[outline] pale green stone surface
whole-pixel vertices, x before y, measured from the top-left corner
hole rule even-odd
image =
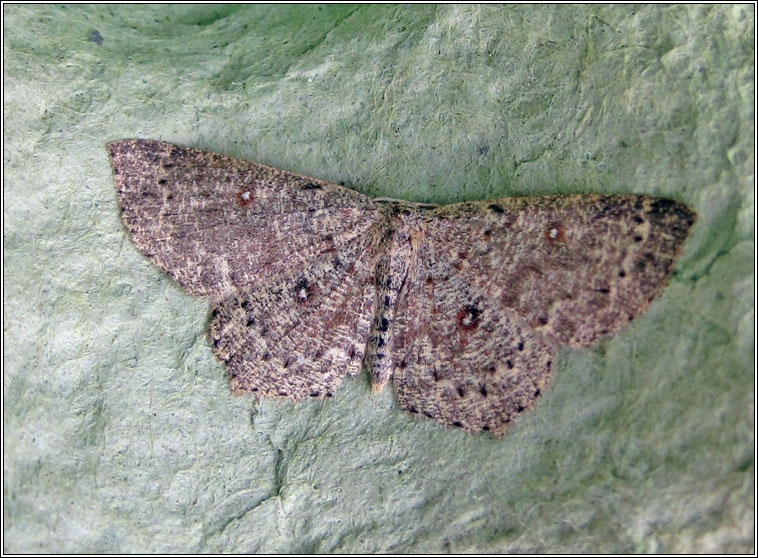
[[[96,6],[4,5],[4,552],[753,552],[754,172],[754,6],[735,6],[244,6]],[[205,336],[208,306],[186,295],[135,250],[119,220],[104,143],[128,137],[159,139],[238,156],[350,186],[365,193],[434,203],[500,196],[569,193],[636,193],[675,196],[700,214],[668,290],[630,329],[590,350],[561,353],[554,383],[531,412],[502,441],[439,428],[433,421],[413,421],[395,406],[391,390],[372,397],[366,375],[346,380],[331,401],[287,404],[232,397]],[[103,43],[86,40],[97,29]]]

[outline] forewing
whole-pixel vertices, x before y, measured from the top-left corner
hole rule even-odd
[[[646,309],[653,298],[662,290],[695,216],[687,207],[666,199],[631,196],[577,196],[560,198],[511,199],[452,205],[426,212],[412,229],[416,248],[395,318],[394,375],[399,404],[405,409],[472,432],[484,430],[501,435],[513,418],[531,405],[548,381],[555,345],[586,346],[602,335],[617,331]]]
[[[640,196],[570,196],[566,197],[516,198],[452,205],[435,211],[426,228],[426,237],[438,253],[450,249],[451,274],[460,274],[476,294],[485,298],[520,324],[549,340],[574,347],[587,346],[601,336],[618,331],[647,309],[650,303],[663,289],[696,215],[684,205],[668,199]]]
[[[376,220],[375,203],[357,192],[317,180],[249,162],[151,140],[125,140],[108,144],[123,220],[139,250],[192,294],[218,300],[289,271],[302,268],[325,254],[348,253],[356,240],[365,237]]]

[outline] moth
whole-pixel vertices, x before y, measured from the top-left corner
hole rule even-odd
[[[344,377],[368,369],[373,392],[380,392],[392,378],[398,405],[412,415],[423,416],[470,433],[487,432],[499,436],[536,401],[549,382],[557,347],[586,348],[602,337],[619,331],[645,310],[664,287],[697,215],[686,206],[670,199],[635,195],[578,195],[562,197],[506,198],[441,206],[369,197],[347,188],[251,162],[156,141],[131,139],[108,144],[121,215],[136,247],[191,295],[208,299],[212,307],[208,336],[214,355],[226,366],[231,391],[261,398],[331,398]]]

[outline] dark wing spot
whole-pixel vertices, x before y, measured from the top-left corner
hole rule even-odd
[[[237,194],[236,198],[237,202],[240,206],[245,207],[253,203],[254,197],[252,192],[248,189],[243,187]]]
[[[304,277],[300,277],[297,281],[294,287],[293,292],[295,298],[298,302],[302,303],[306,302],[310,295],[312,291],[310,283]]]
[[[302,189],[305,190],[322,190],[322,188],[320,185],[310,182],[308,182],[303,185]]]
[[[479,324],[479,320],[481,312],[475,305],[467,305],[457,313],[456,317],[459,327],[468,330],[475,329]]]
[[[497,214],[502,214],[504,213],[504,209],[499,205],[495,204],[490,204],[487,208]]]
[[[558,223],[552,223],[548,224],[545,230],[544,235],[545,240],[551,243],[561,243],[565,242],[566,238],[566,229],[562,224]]]
[[[652,203],[650,208],[648,211],[648,215],[659,216],[664,216],[673,213],[681,212],[681,205],[670,199],[661,198]]]

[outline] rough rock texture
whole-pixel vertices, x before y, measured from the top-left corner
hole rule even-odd
[[[4,470],[3,549],[6,553],[421,553],[754,553],[754,168],[754,5],[328,5],[4,4],[3,9]],[[208,300],[191,297],[136,249],[120,218],[105,144],[133,136],[163,140],[315,176],[370,196],[442,204],[511,197],[636,194],[677,199],[699,214],[664,292],[628,328],[585,349],[557,349],[551,384],[502,439],[469,434],[400,413],[392,385],[373,396],[366,373],[345,377],[332,398],[290,402],[232,396],[205,329],[211,314]]]

